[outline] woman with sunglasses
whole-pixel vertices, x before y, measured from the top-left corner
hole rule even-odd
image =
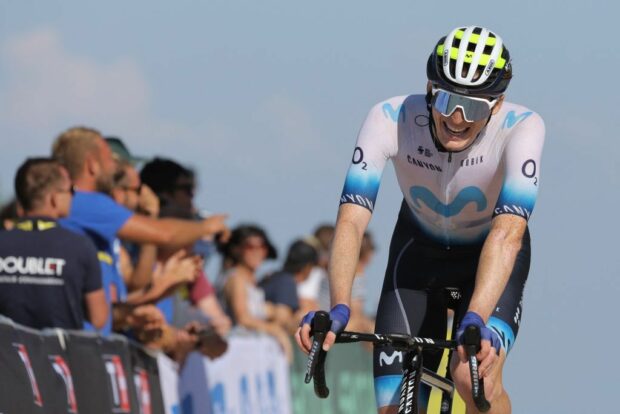
[[[342,194],[329,268],[333,327],[324,347],[329,349],[337,333],[345,328],[349,317],[349,301],[361,240],[372,214],[384,165],[391,159],[404,197],[392,240],[384,284],[377,313],[376,332],[399,332],[430,337],[442,337],[446,329],[446,310],[440,293],[446,287],[458,287],[463,295],[458,313],[456,337],[460,340],[465,326],[478,325],[483,333],[482,349],[478,355],[480,371],[494,414],[511,412],[510,401],[502,383],[503,365],[516,337],[522,313],[522,294],[529,269],[530,249],[527,223],[534,207],[539,183],[540,161],[545,132],[541,117],[526,107],[505,101],[504,95],[512,77],[510,53],[499,35],[482,26],[457,27],[436,44],[427,61],[427,94],[400,96],[385,100],[372,108],[360,130]],[[376,397],[380,413],[397,412],[402,358],[384,358],[395,354],[394,348],[383,347],[374,349]],[[468,413],[477,412],[470,395],[469,369],[461,346],[451,360],[451,372],[460,395],[465,397]],[[311,345],[309,334],[311,317],[310,313],[303,321],[296,336],[299,346],[307,351]],[[428,355],[425,365],[437,357]]]
[[[231,237],[227,244],[217,246],[223,257],[223,268],[217,284],[219,288],[223,306],[235,325],[239,327],[269,334],[277,340],[284,352],[288,361],[292,362],[292,345],[288,334],[284,328],[276,307],[265,299],[265,293],[258,285],[258,277],[257,272],[261,265],[268,259],[277,259],[277,252],[264,230],[256,225],[240,225],[231,231]]]

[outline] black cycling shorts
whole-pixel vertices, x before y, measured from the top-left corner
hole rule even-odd
[[[403,202],[391,241],[388,263],[377,312],[375,332],[380,333],[404,333],[414,336],[437,338],[445,338],[447,333],[448,305],[455,307],[457,321],[466,312],[472,294],[482,245],[453,247],[449,249],[428,239],[415,224],[410,215],[409,207]],[[508,283],[487,325],[498,333],[505,351],[509,352],[516,338],[522,313],[522,296],[530,266],[530,233],[526,230],[521,248],[518,254]],[[374,350],[374,371],[377,406],[398,405],[398,401],[404,354],[387,346],[377,346]],[[436,370],[441,359],[442,352],[424,352],[424,367]],[[446,287],[460,289],[461,299],[454,305],[446,294]]]

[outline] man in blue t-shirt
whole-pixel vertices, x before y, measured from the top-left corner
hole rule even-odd
[[[318,252],[313,246],[302,240],[297,240],[291,244],[282,270],[267,277],[260,282],[260,286],[265,292],[265,297],[267,301],[273,303],[276,307],[278,317],[286,329],[293,333],[296,329],[298,325],[300,307],[297,292],[297,285],[307,279],[314,266],[318,264]]]
[[[0,232],[0,313],[21,324],[35,328],[57,327],[68,329],[81,329],[85,319],[98,328],[103,327],[110,311],[105,301],[96,249],[88,238],[67,230],[57,225],[57,219],[69,214],[73,191],[67,171],[57,162],[50,158],[28,159],[18,170],[15,179],[15,190],[17,198],[26,215],[17,222],[14,230]]]
[[[77,189],[71,208],[71,215],[62,221],[62,225],[90,237],[97,247],[106,295],[109,301],[115,301],[109,288],[120,277],[114,257],[114,242],[117,237],[138,243],[148,243],[180,247],[188,245],[206,236],[228,237],[229,231],[225,223],[226,215],[215,215],[200,221],[192,221],[172,219],[159,219],[137,214],[118,204],[108,195],[112,189],[116,163],[108,145],[100,133],[94,129],[83,127],[76,127],[63,132],[53,143],[53,157],[61,162],[67,169]],[[108,333],[111,329],[110,320],[102,333]]]

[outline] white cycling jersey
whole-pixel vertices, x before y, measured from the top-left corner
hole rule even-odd
[[[513,214],[529,219],[535,203],[539,182],[540,162],[545,132],[544,123],[539,115],[520,105],[504,102],[499,112],[493,116],[471,146],[461,152],[446,152],[437,148],[431,135],[429,124],[429,109],[424,95],[411,95],[391,98],[374,106],[369,113],[359,133],[351,165],[348,172],[340,202],[357,204],[373,211],[382,173],[388,159],[392,159],[399,184],[415,223],[430,239],[446,246],[481,244],[489,231],[492,217],[502,214]]]

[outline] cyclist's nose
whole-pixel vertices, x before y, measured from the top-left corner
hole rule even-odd
[[[464,115],[462,108],[458,107],[457,107],[449,117],[452,123],[457,124],[459,124],[467,122]]]

